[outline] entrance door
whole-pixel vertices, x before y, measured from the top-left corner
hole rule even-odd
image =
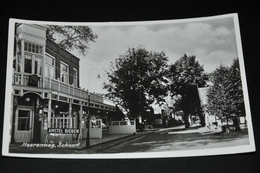
[[[15,132],[15,142],[31,142],[32,138],[32,109],[26,108],[18,108],[16,114]]]

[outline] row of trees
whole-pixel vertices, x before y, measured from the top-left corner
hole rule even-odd
[[[136,118],[141,115],[145,115],[147,109],[155,102],[160,105],[165,102],[165,97],[170,95],[174,101],[170,107],[175,111],[183,111],[185,124],[189,128],[188,116],[194,114],[199,116],[201,120],[201,125],[205,126],[205,118],[201,107],[197,88],[204,87],[208,87],[207,100],[208,103],[206,107],[209,114],[221,117],[229,117],[230,115],[239,116],[244,116],[245,114],[242,86],[240,74],[238,58],[235,58],[231,67],[228,67],[221,65],[213,72],[209,74],[205,73],[203,66],[197,61],[195,56],[188,56],[185,54],[173,64],[168,65],[168,59],[164,52],[156,52],[148,51],[143,47],[136,48],[129,48],[125,54],[119,56],[111,65],[110,71],[107,72],[109,82],[104,84],[104,88],[108,90],[111,98],[115,98],[117,102],[123,106],[128,112],[130,117]],[[206,81],[211,81],[212,85],[208,86]]]
[[[207,75],[205,74],[203,66],[197,61],[195,56],[187,56],[186,54],[174,63],[175,64],[168,65],[168,59],[164,52],[157,52],[147,51],[143,46],[136,48],[129,48],[125,54],[119,56],[115,61],[111,63],[110,71],[107,72],[109,82],[104,84],[104,88],[108,90],[110,96],[115,99],[120,104],[128,111],[130,117],[135,118],[141,115],[144,115],[147,109],[154,103],[161,105],[165,102],[165,97],[170,95],[175,101],[173,105],[168,105],[176,111],[181,110],[184,112],[184,119],[187,127],[189,126],[188,121],[188,115],[193,114],[202,115],[197,91],[197,87],[202,87],[206,86]]]

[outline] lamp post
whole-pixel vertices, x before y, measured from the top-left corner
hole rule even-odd
[[[100,77],[99,72],[96,68],[92,68],[91,70],[90,68],[89,75],[89,82],[88,97],[88,107],[87,122],[87,129],[86,144],[86,148],[89,148],[90,146],[90,74],[92,70],[96,70],[98,73],[97,78],[99,79]]]
[[[88,91],[88,107],[87,122],[87,131],[86,144],[86,148],[89,148],[90,146],[90,135],[89,130],[90,132],[90,126],[89,128],[90,124],[89,118],[90,110],[90,95]]]

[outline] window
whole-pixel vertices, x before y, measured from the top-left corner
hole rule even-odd
[[[73,68],[73,84],[76,88],[77,86],[77,69]]]
[[[33,53],[42,54],[43,47],[32,43],[26,42],[25,41],[24,47],[24,51],[32,52]]]
[[[26,73],[32,73],[32,56],[28,55],[25,55],[24,71]]]
[[[61,61],[60,67],[60,71],[61,81],[67,83],[69,82],[69,70],[68,65],[62,62]]]
[[[46,53],[45,66],[45,77],[47,77],[55,79],[55,58],[47,54]]]
[[[21,54],[18,54],[17,57],[17,72],[21,72],[22,66],[22,59]]]
[[[17,130],[22,131],[29,131],[30,129],[29,130],[30,124],[30,116],[31,112],[27,110],[19,110],[18,117],[18,125]]]
[[[42,58],[40,57],[35,56],[34,59],[34,74],[42,75]]]
[[[41,57],[32,56],[32,55],[25,54],[24,65],[24,72],[27,73],[33,74],[42,75],[41,72],[42,74],[41,70],[42,71],[41,63],[42,61]]]
[[[41,67],[40,60],[39,59],[35,59],[34,72],[34,74],[37,74],[41,75],[41,68],[40,65]]]

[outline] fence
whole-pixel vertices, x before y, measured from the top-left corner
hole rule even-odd
[[[90,133],[90,138],[97,138],[101,139],[102,137],[102,120],[100,119],[93,119],[95,120],[90,120],[89,123],[90,127],[89,125],[90,129],[89,127],[90,132],[89,135]],[[86,138],[87,132],[87,128],[83,128],[85,129],[82,129],[82,137],[80,138]]]
[[[52,117],[51,119],[51,123],[50,128],[55,128],[59,129],[72,128],[72,118],[70,117]]]
[[[75,135],[75,138],[77,138],[77,133],[76,135],[74,134],[53,133],[49,133],[48,134],[47,129],[42,129],[41,132],[41,142],[55,143],[57,144],[61,142],[62,143],[67,143],[65,142],[73,143],[77,143],[77,140],[73,140]],[[70,117],[51,117],[50,122],[50,128],[53,129],[68,129],[72,128],[72,118]]]
[[[108,127],[109,132],[107,133],[112,134],[131,134],[136,132],[136,129],[135,120],[130,120],[132,121],[113,121],[109,122]]]

